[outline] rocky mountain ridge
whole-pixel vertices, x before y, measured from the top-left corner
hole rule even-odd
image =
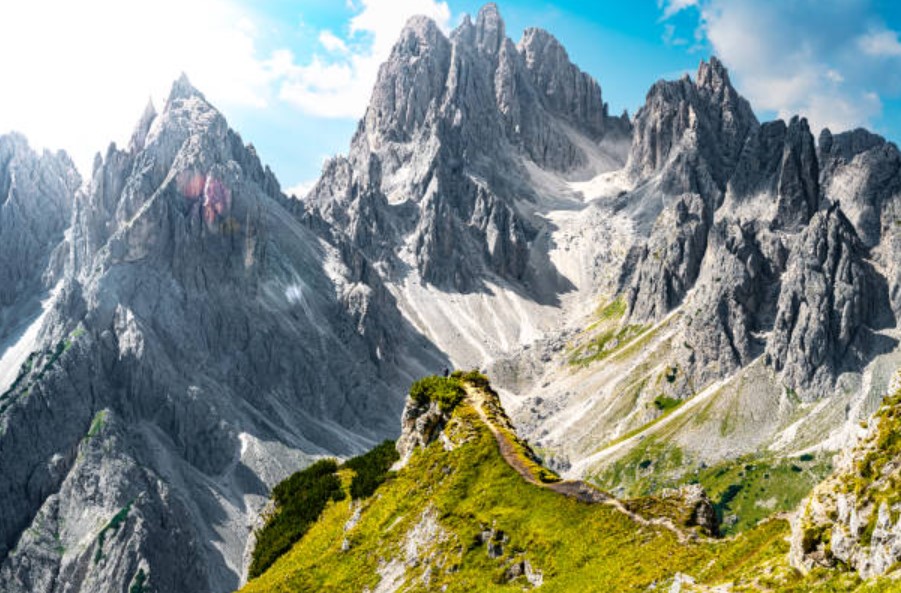
[[[175,83],[161,113],[147,109],[125,151],[113,145],[96,161],[91,181],[75,196],[71,229],[53,261],[62,283],[12,387],[5,393],[0,444],[4,495],[0,518],[0,587],[5,591],[76,591],[126,589],[139,578],[161,591],[228,591],[241,583],[246,541],[270,486],[316,454],[358,452],[391,433],[403,401],[391,396],[414,376],[444,360],[391,310],[379,313],[388,297],[377,283],[367,286],[349,266],[354,251],[330,244],[290,214],[276,179],[184,76]]]

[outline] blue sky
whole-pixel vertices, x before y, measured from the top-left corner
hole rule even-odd
[[[153,11],[135,10],[136,0],[34,0],[0,6],[0,49],[6,89],[0,98],[0,133],[17,128],[37,146],[69,149],[82,169],[112,140],[124,143],[149,96],[159,107],[171,82],[183,71],[219,107],[247,142],[252,142],[286,188],[300,188],[317,178],[324,157],[345,151],[367,101],[374,74],[407,17],[420,12],[430,15],[446,30],[455,27],[464,13],[475,14],[483,2],[454,0],[156,0]],[[716,53],[726,64],[739,91],[747,96],[762,120],[800,113],[809,117],[815,129],[828,125],[833,131],[864,125],[896,141],[901,138],[901,3],[884,0],[635,0],[631,2],[551,2],[535,0],[498,1],[510,37],[516,42],[525,28],[535,25],[549,30],[564,43],[573,61],[599,81],[612,113],[637,110],[653,81],[695,72],[698,62]]]

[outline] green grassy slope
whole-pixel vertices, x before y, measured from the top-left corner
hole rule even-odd
[[[454,448],[438,441],[415,453],[407,466],[389,477],[369,498],[354,502],[350,497],[329,501],[319,519],[293,548],[243,589],[244,593],[315,591],[353,592],[366,590],[407,591],[522,591],[540,583],[540,591],[646,591],[650,586],[668,587],[677,572],[691,575],[697,582],[712,585],[731,583],[734,591],[890,591],[895,583],[888,579],[873,588],[860,588],[855,576],[827,570],[804,577],[787,566],[789,525],[785,520],[767,520],[738,536],[723,540],[693,538],[683,541],[673,532],[655,524],[642,525],[611,505],[583,503],[527,481],[503,460],[494,436],[467,398],[455,410],[444,431]],[[348,489],[353,469],[341,470],[344,487]],[[705,585],[692,585],[682,589],[704,591]]]

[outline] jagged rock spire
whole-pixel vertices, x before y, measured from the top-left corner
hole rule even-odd
[[[135,153],[143,149],[145,140],[151,126],[157,115],[157,112],[153,103],[152,98],[149,98],[145,109],[132,134],[129,144],[129,152]]]

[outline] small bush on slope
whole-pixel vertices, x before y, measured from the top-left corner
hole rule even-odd
[[[432,401],[436,402],[442,412],[450,412],[458,405],[465,395],[461,380],[456,376],[447,377],[429,376],[418,380],[413,383],[410,390],[410,397],[420,405],[424,405]]]
[[[355,500],[369,497],[390,475],[389,469],[399,458],[394,441],[387,440],[365,454],[348,460],[343,466],[355,472],[350,485],[350,497]]]
[[[251,578],[261,574],[296,543],[318,519],[330,500],[339,501],[346,497],[338,472],[339,468],[335,460],[325,459],[317,462],[305,469],[297,472],[277,485],[271,495],[276,508],[263,528],[258,531],[249,574]],[[399,458],[393,441],[387,440],[367,453],[350,459],[340,467],[353,470],[350,486],[350,495],[354,500],[369,497],[390,475],[389,468]]]
[[[346,497],[337,474],[337,463],[332,459],[325,459],[316,462],[309,467],[292,475],[274,488],[271,495],[276,509],[256,535],[256,542],[249,571],[249,577],[255,577],[263,573],[278,558],[290,549],[319,517],[329,500],[340,500]]]

